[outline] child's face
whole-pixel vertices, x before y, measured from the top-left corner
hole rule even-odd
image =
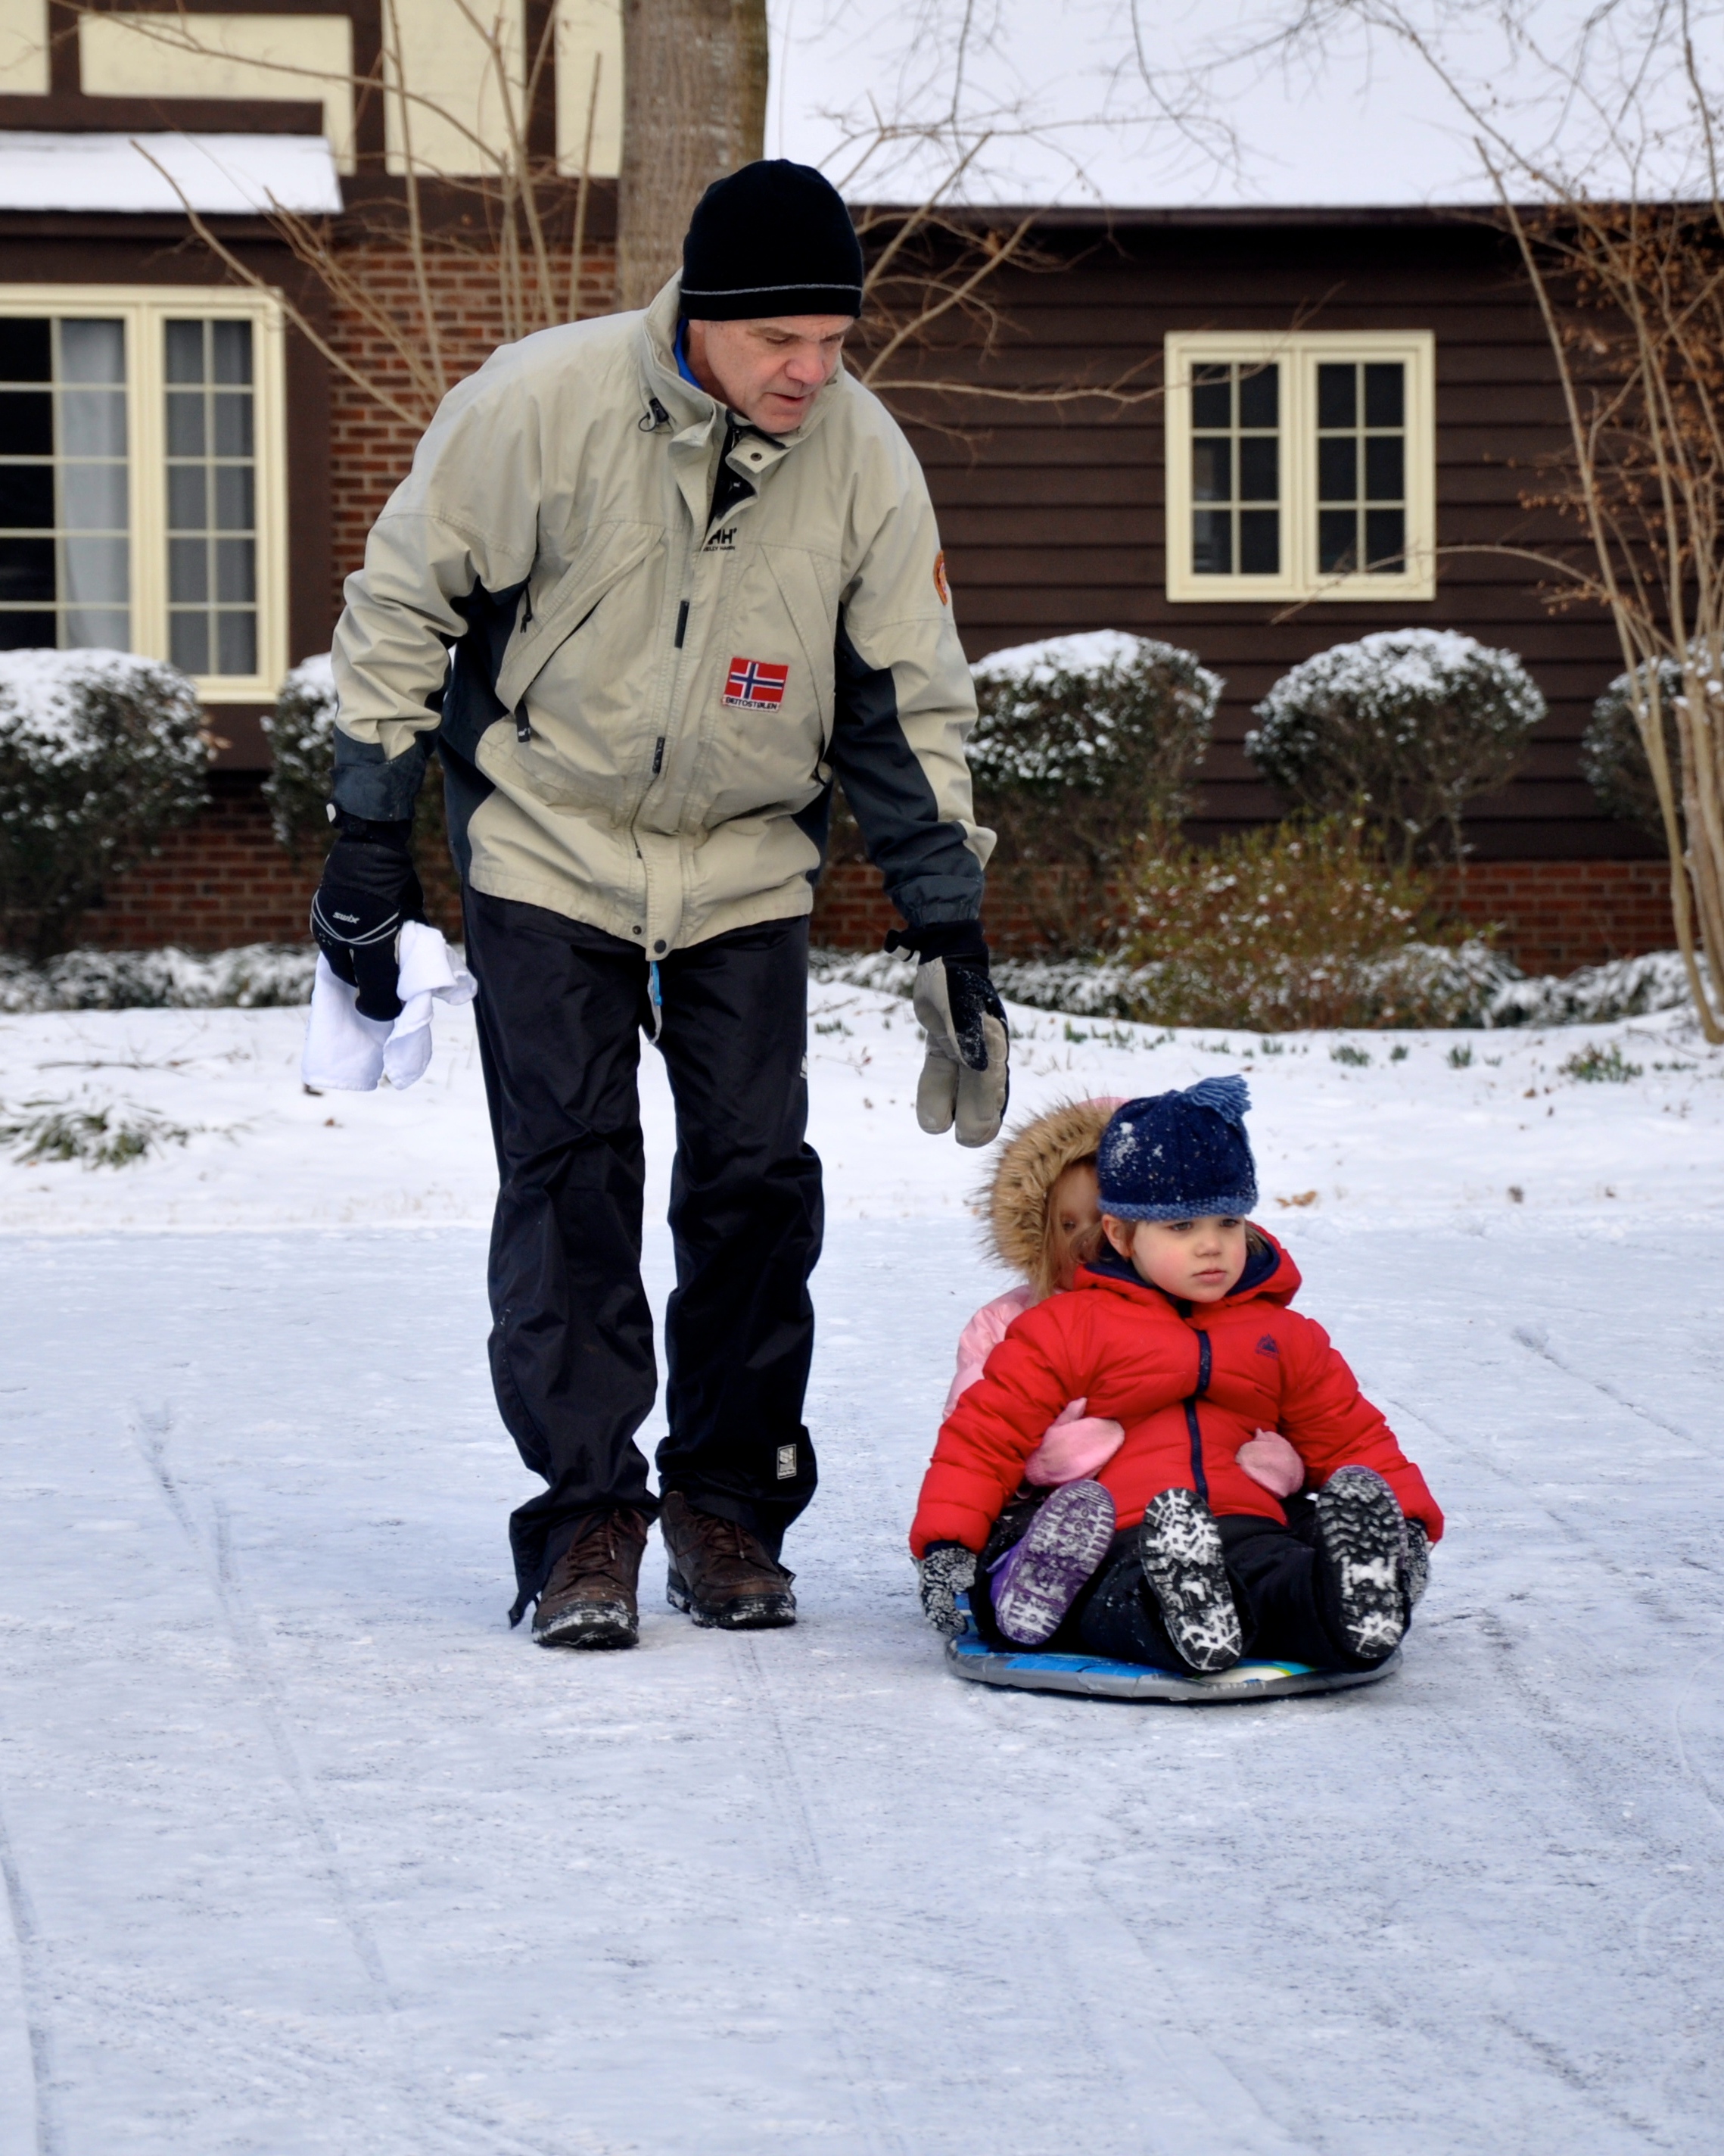
[[[1093,1165],[1080,1163],[1063,1171],[1049,1193],[1049,1212],[1060,1286],[1069,1288],[1076,1275],[1076,1245],[1086,1231],[1092,1230],[1101,1218],[1097,1177]]]
[[[1238,1216],[1214,1216],[1174,1222],[1130,1222],[1104,1215],[1104,1230],[1116,1250],[1128,1259],[1142,1279],[1173,1296],[1195,1303],[1215,1303],[1229,1294],[1243,1275],[1247,1257],[1246,1223]]]

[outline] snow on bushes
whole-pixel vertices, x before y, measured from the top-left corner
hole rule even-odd
[[[0,654],[0,901],[8,944],[28,947],[38,959],[65,947],[79,916],[99,899],[106,883],[147,855],[165,830],[189,820],[204,803],[210,747],[193,684],[167,664],[110,651],[18,650]]]
[[[1007,884],[1049,940],[1067,949],[1091,947],[1106,913],[1106,887],[1146,831],[1175,824],[1190,808],[1192,778],[1205,752],[1224,683],[1188,650],[1116,630],[1039,641],[991,654],[974,669],[980,716],[968,747],[979,818],[1000,834],[993,877]],[[1065,870],[1059,879],[1037,871]]]
[[[1467,801],[1503,783],[1513,770],[1531,732],[1546,715],[1545,700],[1516,655],[1453,631],[1408,629],[1379,632],[1320,654],[1293,668],[1255,708],[1260,724],[1246,738],[1247,752],[1273,785],[1296,804],[1321,813],[1360,808],[1380,832],[1387,851],[1400,862],[1429,857],[1444,834],[1447,850],[1462,857],[1462,814]]]
[[[334,729],[338,701],[331,657],[327,653],[310,657],[291,670],[283,681],[274,711],[262,718],[261,725],[271,751],[272,767],[263,788],[276,839],[295,858],[309,850],[321,851],[329,833],[326,811],[332,781]]]
[[[1581,772],[1609,815],[1632,823],[1662,846],[1666,837],[1651,767],[1631,701],[1630,689],[1638,689],[1643,699],[1650,690],[1654,661],[1645,661],[1631,675],[1619,674],[1596,701],[1581,745]],[[1666,752],[1680,810],[1680,745],[1675,706],[1682,692],[1682,671],[1675,660],[1665,656],[1655,662]]]

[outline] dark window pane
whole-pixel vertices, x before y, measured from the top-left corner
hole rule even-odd
[[[224,603],[251,603],[254,598],[254,545],[250,539],[224,539],[216,542],[216,598]]]
[[[51,455],[53,452],[52,395],[48,392],[0,392],[0,455]]]
[[[130,617],[125,611],[80,608],[68,610],[64,617],[66,649],[130,649]]]
[[[117,464],[64,464],[60,468],[60,519],[63,527],[73,531],[92,530],[125,531],[127,526],[127,475],[126,466]]]
[[[216,506],[215,528],[226,531],[249,531],[254,525],[254,472],[249,466],[216,466],[213,471]]]
[[[1273,363],[1241,370],[1239,388],[1239,424],[1243,428],[1273,428],[1278,425],[1279,366]]]
[[[13,538],[0,540],[0,602],[53,601],[56,596],[54,543],[51,539]]]
[[[0,382],[49,382],[51,378],[50,323],[47,319],[0,317]]]
[[[1365,520],[1367,564],[1373,573],[1392,574],[1404,573],[1404,512],[1398,509],[1367,511]]]
[[[1279,533],[1280,516],[1275,511],[1251,510],[1239,512],[1239,564],[1241,573],[1269,575],[1280,573]]]
[[[123,323],[117,320],[67,320],[60,323],[61,379],[69,382],[122,385],[125,381],[125,334]]]
[[[208,600],[208,541],[200,538],[169,540],[169,596],[171,602],[180,603],[200,603]]]
[[[1400,362],[1367,364],[1363,369],[1365,379],[1365,424],[1369,427],[1399,427],[1404,424],[1403,366]]]
[[[208,615],[202,611],[170,613],[170,654],[172,664],[188,674],[199,675],[209,673]]]
[[[1278,501],[1279,440],[1275,436],[1246,437],[1239,439],[1239,500],[1249,501]]]
[[[1357,424],[1356,399],[1357,366],[1350,362],[1341,364],[1322,364],[1318,368],[1318,424],[1322,429],[1350,427]]]
[[[1404,436],[1396,435],[1367,437],[1365,444],[1366,496],[1368,501],[1399,501],[1404,498]]]
[[[213,353],[213,380],[223,383],[249,383],[252,381],[251,325],[246,321],[218,321],[212,324]]]
[[[1224,501],[1231,499],[1231,443],[1224,438],[1198,438],[1193,444],[1193,499],[1199,501]]]
[[[1357,465],[1356,437],[1320,437],[1318,446],[1319,500],[1325,501],[1352,501],[1357,495]]]
[[[0,612],[0,649],[54,648],[57,643],[58,626],[54,613]]]
[[[171,321],[165,325],[167,379],[173,382],[201,382],[204,378],[203,351],[203,325],[198,321]]]
[[[167,398],[167,451],[170,456],[196,457],[205,454],[204,422],[205,397],[202,391],[170,393]]]
[[[54,472],[51,465],[0,465],[0,527],[51,528],[54,521]]]
[[[124,605],[129,598],[129,541],[126,538],[80,535],[68,537],[62,542],[64,581],[64,598],[69,603]]]
[[[1192,393],[1193,428],[1228,428],[1232,423],[1231,369],[1224,367],[1206,367],[1195,369]]]
[[[252,423],[252,398],[249,392],[220,394],[214,398],[213,454],[221,457],[250,457],[253,452]]]
[[[1320,569],[1326,574],[1352,570],[1357,567],[1357,513],[1351,510],[1321,510],[1318,516],[1318,545]]]
[[[1193,513],[1193,570],[1196,574],[1224,575],[1232,573],[1232,516],[1230,511],[1207,510]]]
[[[104,389],[62,391],[60,400],[60,451],[68,456],[124,456],[126,453],[126,416],[124,394]]]
[[[172,465],[167,469],[169,529],[185,531],[200,531],[207,527],[206,470],[203,465]]]
[[[227,675],[247,675],[256,671],[255,615],[249,610],[223,613],[218,615],[218,672]]]

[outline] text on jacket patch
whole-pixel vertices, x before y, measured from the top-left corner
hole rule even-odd
[[[782,706],[788,678],[788,665],[734,656],[731,661],[723,701],[726,706],[753,710],[775,709]]]

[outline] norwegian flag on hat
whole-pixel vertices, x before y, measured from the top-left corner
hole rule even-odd
[[[734,656],[731,661],[724,700],[725,705],[752,709],[768,709],[781,706],[788,682],[788,665]]]

